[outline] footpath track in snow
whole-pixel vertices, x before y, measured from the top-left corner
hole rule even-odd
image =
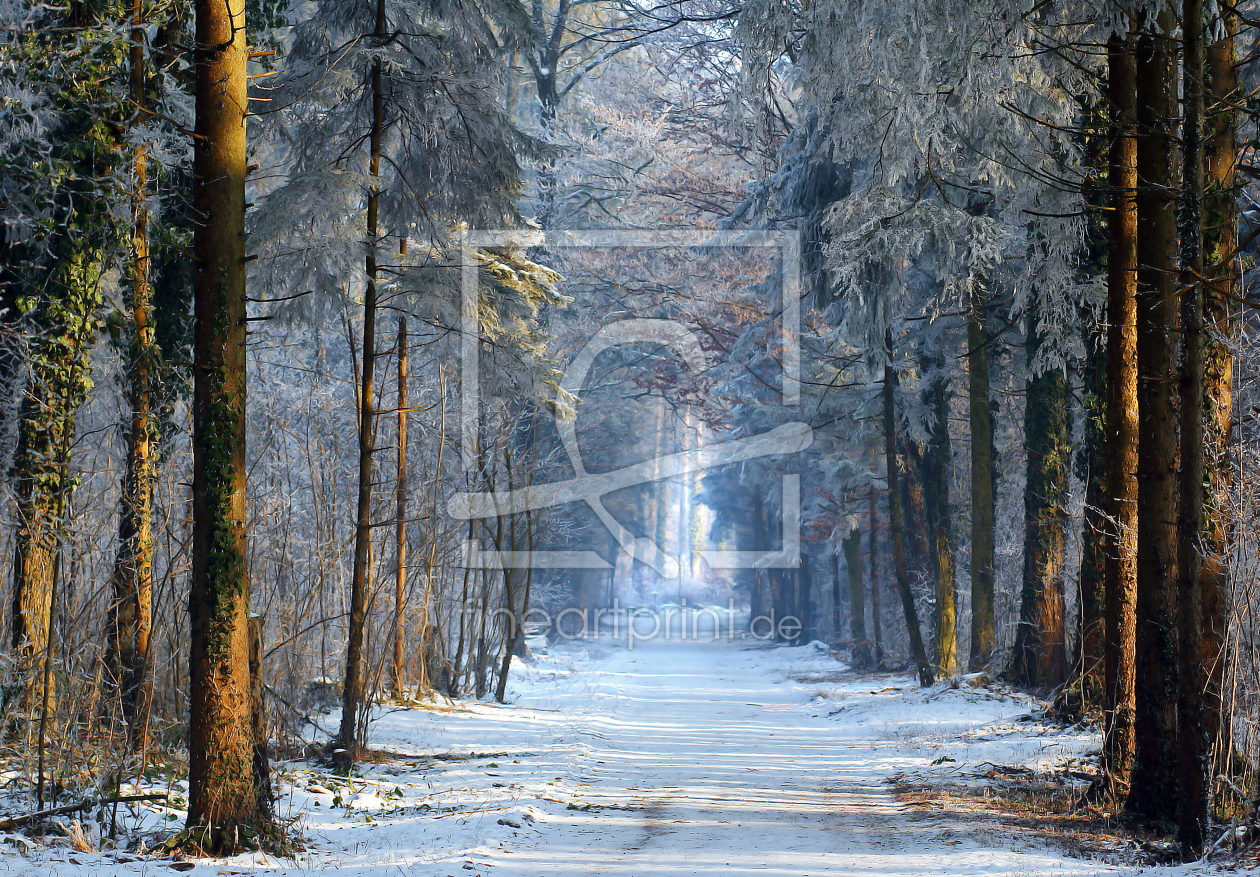
[[[515,710],[554,710],[551,740],[531,743],[556,768],[556,798],[570,800],[563,810],[525,805],[509,820],[522,828],[479,845],[464,856],[463,871],[514,877],[553,875],[728,875],[981,875],[1114,873],[1114,869],[1042,849],[1010,850],[1008,839],[972,834],[960,816],[907,813],[892,796],[887,779],[900,772],[929,769],[940,747],[986,755],[994,740],[952,739],[952,733],[992,726],[994,704],[941,687],[935,700],[904,704],[910,680],[874,682],[843,673],[834,659],[810,649],[769,649],[744,642],[692,643],[639,643],[632,649],[619,648],[558,684],[526,686]],[[1065,755],[1077,754],[1089,741],[1078,736],[1060,741]],[[1008,747],[1016,755],[1035,755],[1024,736]],[[1005,713],[1028,711],[1028,703],[1009,703]],[[1044,757],[1057,743],[1033,743]]]
[[[535,841],[495,858],[495,873],[529,875],[781,875],[977,873],[1094,872],[1084,862],[1069,870],[1058,856],[990,850],[967,839],[956,820],[912,820],[897,804],[884,781],[900,767],[882,753],[867,723],[846,723],[802,701],[801,684],[766,668],[774,653],[736,643],[674,644],[641,643],[612,655],[589,679],[590,701],[571,705],[572,729],[589,740],[584,756],[575,760],[575,794],[599,808],[547,827]],[[821,697],[815,706],[835,702]]]

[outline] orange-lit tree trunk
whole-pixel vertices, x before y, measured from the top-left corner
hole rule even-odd
[[[1104,651],[1104,766],[1108,784],[1118,794],[1127,789],[1133,754],[1137,501],[1137,437],[1138,421],[1136,333],[1137,234],[1136,181],[1136,66],[1133,36],[1112,35],[1108,44],[1108,101],[1110,109],[1110,143],[1108,161],[1109,218],[1108,222],[1107,391],[1105,416],[1104,585],[1105,636]]]
[[[156,466],[155,428],[151,408],[152,371],[159,354],[156,343],[150,276],[147,152],[143,145],[137,143],[132,154],[130,256],[131,335],[127,352],[126,394],[131,413],[119,513],[119,545],[111,582],[110,625],[112,670],[131,746],[140,751],[147,747],[150,691],[149,642],[151,627],[153,541],[152,526],[153,485]],[[142,0],[133,0],[129,65],[130,97],[139,114],[146,107],[144,10]]]
[[[249,646],[249,579],[245,525],[246,460],[245,456],[246,412],[245,305],[246,43],[243,0],[195,0],[196,124],[193,205],[197,219],[193,242],[196,259],[194,282],[193,514],[192,579],[189,602],[191,632],[188,825],[201,845],[215,850],[235,846],[238,825],[257,825],[268,803],[258,794],[255,773]]]

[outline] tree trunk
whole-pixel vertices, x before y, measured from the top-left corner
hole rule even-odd
[[[130,748],[142,751],[148,746],[148,715],[151,690],[149,663],[149,639],[151,628],[153,542],[152,525],[153,485],[156,473],[155,427],[151,411],[151,375],[160,354],[155,342],[150,272],[147,158],[145,146],[137,144],[132,155],[130,252],[131,262],[130,288],[132,320],[126,385],[130,414],[126,461],[120,499],[118,551],[113,572],[109,627],[114,680],[127,729]],[[140,113],[146,106],[143,2],[133,0],[129,68],[131,100]]]
[[[1084,309],[1088,326],[1086,359],[1083,370],[1083,381],[1086,400],[1084,417],[1085,503],[1082,526],[1077,643],[1077,678],[1081,710],[1103,709],[1105,700],[1105,587],[1106,529],[1105,506],[1106,379],[1105,340],[1098,336],[1104,324],[1091,309]]]
[[[904,528],[900,494],[897,452],[897,436],[894,401],[897,374],[892,362],[892,338],[890,329],[885,338],[885,348],[888,359],[884,367],[883,407],[885,442],[885,454],[890,513],[890,536],[895,573],[909,640],[910,655],[916,666],[921,686],[928,687],[934,682],[934,673],[923,646],[915,602],[909,579],[904,548]]]
[[[100,242],[95,233],[83,239],[59,234],[54,269],[33,321],[39,330],[28,346],[29,369],[20,412],[12,478],[16,483],[16,524],[11,602],[11,632],[21,683],[23,709],[38,709],[45,700],[55,705],[55,678],[44,671],[49,657],[55,565],[64,531],[64,516],[74,485],[69,465],[79,409],[90,391],[90,354],[93,337],[98,330],[97,313],[101,303]]]
[[[851,651],[851,664],[853,669],[868,669],[872,664],[871,648],[866,636],[864,591],[860,547],[860,528],[855,526],[843,542],[843,547],[848,577],[850,612],[850,631],[853,643]]]
[[[874,664],[877,669],[884,669],[884,655],[882,640],[881,596],[879,587],[878,566],[878,530],[877,497],[876,489],[872,486],[869,492],[869,538],[873,647]]]
[[[800,568],[791,572],[796,580],[798,612],[802,626],[800,642],[811,642],[821,638],[816,611],[817,603],[814,597],[814,574],[808,555],[802,553]]]
[[[1177,487],[1178,445],[1174,371],[1178,307],[1176,198],[1174,191],[1175,112],[1173,15],[1163,11],[1154,25],[1144,28],[1137,41],[1137,166],[1140,170],[1136,194],[1138,217],[1137,353],[1139,413],[1137,486],[1138,518],[1135,686],[1135,753],[1127,808],[1150,822],[1174,819],[1178,801],[1175,748],[1177,729]]]
[[[59,531],[56,499],[65,489],[56,460],[56,440],[48,433],[72,428],[60,415],[57,402],[38,388],[37,378],[31,377],[21,409],[14,466],[17,486],[11,613],[12,642],[21,679],[23,710],[37,709],[44,698],[42,678],[45,662],[49,659],[54,561]]]
[[[376,417],[374,407],[375,329],[377,305],[377,265],[376,252],[379,239],[379,178],[384,112],[382,64],[379,58],[373,61],[370,74],[373,113],[369,139],[369,172],[373,179],[367,194],[367,252],[365,268],[364,321],[362,344],[362,367],[360,371],[358,433],[358,484],[356,510],[355,546],[352,569],[346,662],[341,723],[334,745],[348,753],[345,757],[353,759],[359,757],[358,715],[365,696],[365,676],[363,664],[363,648],[371,549],[371,506]],[[377,0],[375,39],[380,40],[386,36],[385,0]]]
[[[265,818],[272,819],[274,796],[269,763],[268,742],[268,731],[266,719],[265,684],[262,667],[264,654],[263,631],[263,618],[252,615],[249,620],[249,660],[251,715],[251,723],[253,734],[254,768],[254,781],[258,796],[259,813]]]
[[[1229,775],[1231,770],[1232,732],[1222,726],[1222,695],[1224,683],[1224,652],[1229,568],[1228,495],[1232,474],[1229,451],[1233,401],[1233,351],[1237,338],[1236,301],[1241,285],[1236,247],[1238,243],[1236,166],[1237,158],[1236,135],[1239,100],[1235,52],[1238,18],[1236,12],[1222,10],[1224,38],[1207,46],[1205,59],[1207,78],[1207,135],[1205,143],[1206,176],[1204,202],[1205,261],[1208,281],[1204,288],[1203,316],[1207,334],[1203,341],[1204,455],[1205,519],[1201,534],[1202,664],[1207,673],[1204,707],[1208,738],[1219,756],[1214,770]]]
[[[503,573],[505,590],[506,618],[509,627],[505,634],[504,648],[495,696],[496,701],[500,703],[505,702],[511,662],[524,638],[524,622],[527,610],[529,595],[529,580],[527,576],[523,586],[516,582],[518,573],[523,571],[504,568]],[[512,549],[517,550],[516,517],[511,521]]]
[[[458,697],[464,687],[460,681],[467,676],[465,658],[468,636],[468,618],[470,586],[472,571],[467,550],[464,554],[465,564],[463,569],[459,613],[458,643],[449,682],[446,692],[449,697]],[[475,533],[475,519],[469,519],[465,542],[471,543]],[[471,654],[471,647],[467,651]]]
[[[840,556],[837,552],[832,554],[833,563],[832,570],[833,574],[832,585],[832,613],[833,641],[837,647],[842,643],[843,633],[841,599],[841,579]]]
[[[1024,496],[1025,521],[1024,562],[1020,617],[1013,650],[1010,675],[1019,684],[1041,688],[1056,687],[1067,678],[1067,652],[1063,574],[1067,492],[1071,454],[1067,380],[1063,370],[1052,369],[1030,378],[1026,387],[1025,439],[1027,451],[1027,474]],[[1040,317],[1039,308],[1033,308],[1027,351],[1031,368],[1043,340],[1035,324]]]
[[[1108,43],[1108,98],[1111,120],[1108,180],[1110,209],[1108,254],[1107,363],[1105,510],[1105,692],[1104,763],[1108,784],[1117,795],[1127,789],[1133,756],[1135,682],[1137,501],[1138,429],[1136,299],[1137,277],[1137,174],[1135,37],[1113,34]]]
[[[954,549],[954,533],[949,494],[949,483],[952,465],[952,449],[949,428],[950,389],[943,356],[936,354],[925,359],[923,401],[934,417],[924,452],[922,463],[923,489],[929,544],[929,556],[935,590],[934,631],[936,666],[938,673],[949,677],[957,671],[956,596]]]
[[[922,456],[917,445],[906,436],[900,436],[898,444],[901,449],[898,458],[899,481],[901,489],[901,503],[903,532],[908,570],[919,579],[930,576],[930,557],[931,549],[926,505],[922,481]]]
[[[1183,349],[1181,369],[1180,468],[1177,545],[1179,653],[1177,723],[1177,784],[1179,793],[1178,835],[1183,857],[1196,858],[1204,845],[1208,823],[1210,796],[1209,773],[1211,750],[1205,718],[1207,675],[1203,662],[1201,563],[1201,538],[1204,534],[1205,468],[1204,442],[1203,239],[1205,59],[1202,0],[1185,0],[1182,6],[1183,59],[1182,188],[1180,233],[1181,251],[1181,314]]]
[[[407,371],[407,330],[405,317],[400,317],[397,344],[398,378],[397,411],[397,452],[395,544],[396,548],[394,634],[392,680],[395,696],[402,699],[406,691],[405,665],[406,579],[408,474],[407,469],[407,418],[408,414]]]
[[[245,206],[246,142],[246,37],[243,0],[196,0],[196,126],[193,205],[197,217],[193,244],[197,259],[194,281],[193,513],[192,578],[189,600],[190,621],[189,826],[202,846],[222,850],[236,845],[236,826],[260,824],[264,810],[255,781],[248,626],[249,575],[245,526],[246,510]]]
[[[752,569],[750,573],[750,632],[757,619],[765,617],[767,604],[764,582],[768,572],[763,569]],[[752,490],[752,510],[753,550],[760,552],[765,551],[765,517],[764,500],[759,490]],[[773,634],[773,622],[771,622],[771,633]],[[667,544],[658,540],[658,544]]]
[[[985,324],[984,288],[978,283],[971,290],[967,316],[972,519],[971,524],[971,637],[969,667],[971,673],[990,669],[995,643],[994,598],[995,552],[994,444],[989,382],[988,353]]]

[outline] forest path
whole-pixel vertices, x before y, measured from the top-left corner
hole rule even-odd
[[[566,716],[555,726],[570,757],[556,783],[580,808],[540,816],[508,846],[480,850],[469,862],[486,875],[625,875],[631,877],[663,875],[882,875],[971,874],[1093,874],[1110,869],[1038,849],[1012,850],[992,835],[970,836],[962,818],[948,814],[929,818],[906,812],[890,793],[886,780],[916,758],[889,741],[879,722],[843,720],[844,710],[829,716],[834,702],[810,698],[809,691],[775,667],[771,651],[744,643],[648,643],[616,651],[587,668],[580,683],[549,706]]]

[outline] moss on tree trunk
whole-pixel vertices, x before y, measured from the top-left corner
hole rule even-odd
[[[189,607],[191,621],[188,826],[196,841],[213,850],[234,847],[242,828],[264,825],[266,806],[259,793],[256,775],[249,652],[249,581],[245,525],[246,458],[245,283],[246,51],[243,0],[196,0],[196,124],[193,205],[199,220],[193,233],[197,261],[194,279],[193,513],[192,574]]]

